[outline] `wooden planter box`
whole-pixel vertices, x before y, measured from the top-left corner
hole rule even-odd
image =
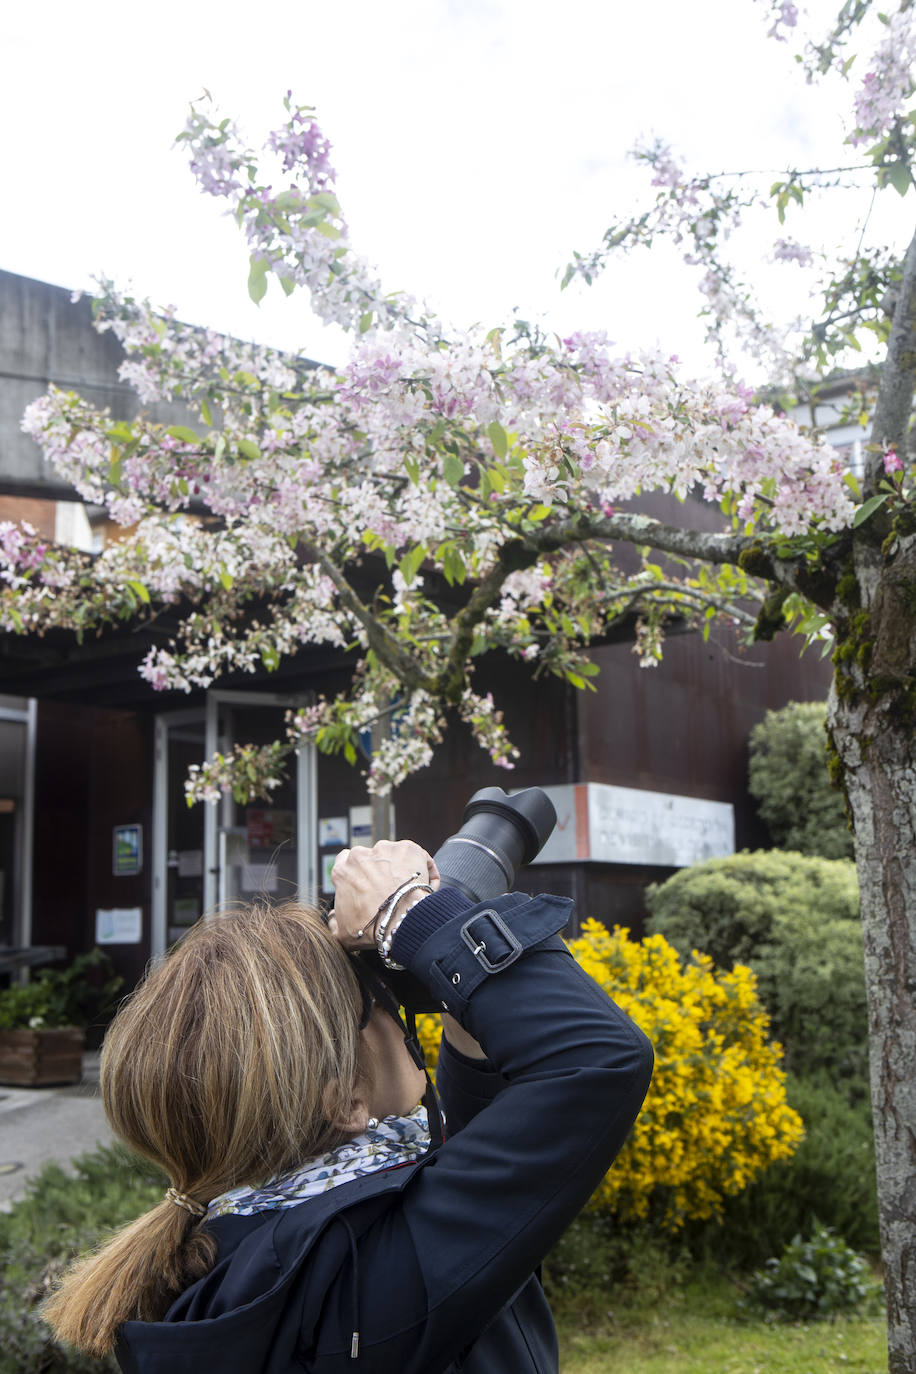
[[[78,1083],[82,1076],[82,1058],[85,1036],[83,1028],[67,1028],[51,1029],[0,1030],[0,1083],[19,1086],[39,1086]]]

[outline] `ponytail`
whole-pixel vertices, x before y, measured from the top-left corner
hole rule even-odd
[[[100,1250],[75,1262],[68,1270],[59,1289],[43,1304],[42,1315],[58,1339],[101,1359],[113,1349],[120,1325],[128,1320],[160,1321],[173,1300],[189,1285],[211,1270],[216,1254],[216,1239],[200,1228],[197,1218],[167,1199],[143,1216],[121,1228]]]
[[[166,1199],[68,1271],[59,1290],[45,1303],[43,1314],[59,1338],[99,1357],[111,1351],[123,1321],[160,1321],[177,1295],[212,1269],[217,1243],[192,1210],[235,1187],[264,1182],[341,1143],[359,1079],[361,995],[350,960],[314,910],[289,903],[279,908],[251,907],[204,919],[155,967],[119,1011],[106,1036],[101,1063],[101,1095],[110,1126],[127,1145],[165,1171],[174,1185]]]

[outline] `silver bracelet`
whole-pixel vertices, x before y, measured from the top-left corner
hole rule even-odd
[[[375,931],[376,950],[384,966],[392,971],[402,971],[404,966],[391,959],[390,953],[395,930],[388,931],[396,908],[403,897],[413,892],[420,892],[428,896],[434,889],[427,883],[421,883],[412,878],[400,886],[387,900],[382,909]]]
[[[408,887],[420,878],[420,873],[418,869],[411,877],[403,882],[395,892],[385,898],[369,921],[355,932],[356,938],[361,939],[368,930],[372,931],[374,938],[378,923],[387,913],[390,917],[390,910],[399,898]]]

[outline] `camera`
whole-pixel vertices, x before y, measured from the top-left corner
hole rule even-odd
[[[556,825],[556,812],[548,796],[540,788],[532,788],[510,795],[497,787],[488,787],[475,792],[465,807],[460,828],[441,845],[434,855],[443,887],[454,887],[476,903],[504,894],[512,888],[519,868],[530,863],[543,847]],[[421,982],[409,973],[388,970],[375,953],[360,953],[358,959],[388,986],[401,1005],[416,1013],[441,1010]]]

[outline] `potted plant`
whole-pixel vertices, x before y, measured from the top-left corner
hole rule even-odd
[[[114,975],[110,959],[101,949],[79,956],[68,968],[61,970],[42,969],[30,982],[0,990],[0,1083],[21,1086],[41,1086],[81,1081],[85,1027],[109,1008],[123,980]]]

